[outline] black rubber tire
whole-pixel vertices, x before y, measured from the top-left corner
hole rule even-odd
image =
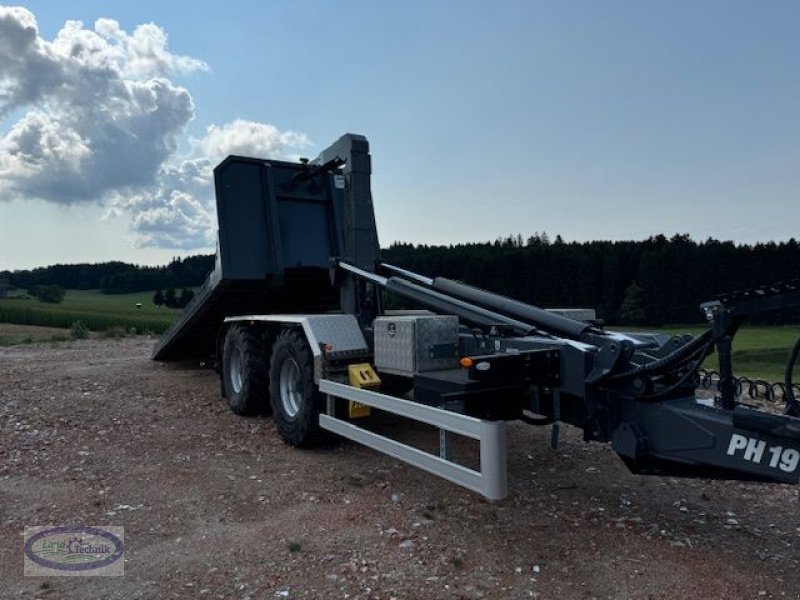
[[[274,422],[280,436],[288,444],[299,447],[313,447],[325,441],[326,437],[319,425],[319,416],[324,400],[324,395],[320,393],[314,381],[314,369],[312,353],[305,339],[297,329],[284,329],[277,337],[273,345],[270,363],[270,398]],[[298,407],[296,414],[292,415],[287,411],[281,396],[281,373],[286,361],[293,361],[299,370],[299,376],[295,389],[297,393]]]
[[[246,416],[269,412],[269,372],[267,351],[261,332],[254,328],[243,325],[234,325],[227,331],[223,347],[222,368],[222,377],[224,392],[231,410],[238,415]],[[241,381],[237,392],[232,376],[231,362],[238,353],[239,358]]]

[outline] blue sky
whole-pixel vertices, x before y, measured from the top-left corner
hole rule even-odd
[[[347,130],[368,136],[373,154],[373,192],[381,242],[453,243],[544,231],[568,240],[645,238],[652,234],[689,233],[698,240],[711,236],[745,243],[800,237],[800,6],[797,2],[441,2],[140,2],[134,3],[82,2],[26,2],[43,40],[52,41],[67,19],[80,19],[90,31],[98,18],[114,19],[127,34],[152,21],[168,35],[168,52],[205,62],[207,68],[172,68],[168,80],[192,96],[193,120],[175,123],[175,149],[160,164],[200,157],[209,128],[242,121],[273,125],[279,133],[297,132],[307,143],[275,147],[285,155],[314,155]],[[199,234],[182,239],[177,220],[167,236],[158,228],[177,203],[122,199],[125,194],[169,195],[169,180],[162,178],[158,192],[113,189],[73,202],[33,197],[41,186],[26,181],[26,192],[0,193],[0,268],[23,268],[59,262],[126,260],[139,263],[163,263],[172,256],[213,250]],[[16,121],[43,101],[35,98],[28,104],[18,103],[0,119],[0,135],[9,135]],[[137,211],[149,211],[144,224]],[[193,226],[208,227],[201,218]]]

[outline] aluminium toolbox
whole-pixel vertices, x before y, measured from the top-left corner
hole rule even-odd
[[[414,373],[435,370],[459,368],[459,325],[458,318],[454,316],[416,315],[380,317],[374,321],[374,358],[376,371],[413,378]]]

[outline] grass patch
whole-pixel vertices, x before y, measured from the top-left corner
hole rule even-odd
[[[70,336],[74,339],[85,339],[89,334],[89,330],[86,326],[82,321],[79,320],[72,323],[70,330]]]
[[[57,328],[41,327],[0,323],[0,347],[17,345],[58,341],[69,339],[69,330]]]
[[[104,338],[113,339],[125,337],[127,333],[126,329],[120,326],[114,326],[109,328],[102,332],[102,335]]]
[[[33,300],[9,298],[0,300],[0,322],[17,324],[64,328],[70,328],[75,321],[82,321],[90,331],[103,331],[118,327],[127,331],[133,329],[140,332],[162,333],[181,311],[161,306],[155,306],[152,302],[153,292],[114,295],[102,294],[97,290],[68,290],[62,304],[48,304]],[[141,308],[137,308],[137,303],[141,303]]]

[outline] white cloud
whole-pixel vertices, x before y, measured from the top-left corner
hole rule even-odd
[[[300,149],[312,145],[305,134],[290,131],[282,132],[272,125],[238,119],[223,126],[212,125],[207,128],[206,135],[200,144],[206,155],[216,161],[232,154],[248,156],[271,157],[285,156],[287,149]]]
[[[34,15],[25,8],[0,6],[0,118],[23,114],[0,137],[0,200],[37,199],[60,204],[101,203],[109,206],[109,215],[128,215],[139,244],[188,249],[212,245],[215,230],[211,166],[230,152],[265,157],[283,156],[285,151],[310,145],[304,134],[280,131],[272,125],[239,120],[222,126],[210,125],[203,140],[194,140],[192,157],[180,162],[175,153],[194,114],[194,103],[188,90],[170,80],[171,76],[209,70],[204,61],[170,52],[166,33],[153,23],[138,26],[130,35],[113,19],[99,19],[91,30],[78,21],[67,21],[51,42],[41,38]]]
[[[163,165],[153,185],[139,193],[119,194],[113,199],[107,217],[130,215],[132,229],[136,234],[136,246],[154,246],[189,250],[197,248],[214,246],[216,223],[213,199],[212,162],[205,158],[197,158],[184,161],[177,165],[169,164]]]
[[[149,208],[135,212],[133,216],[132,227],[139,235],[137,246],[154,246],[188,249],[212,245],[215,223],[213,214],[204,202],[189,194],[178,190],[171,190],[167,195],[158,197]]]
[[[166,36],[156,26],[142,26],[130,37],[117,27],[111,35],[113,21],[104,20],[96,30],[86,29],[79,21],[67,21],[52,43],[40,38],[34,16],[25,9],[0,7],[0,90],[0,115],[21,107],[29,109],[0,140],[0,186],[17,197],[42,199],[60,203],[95,202],[103,200],[109,192],[128,188],[135,189],[151,183],[162,165],[175,151],[178,137],[193,117],[194,107],[188,91],[166,79],[166,75],[178,69],[185,71],[204,68],[203,62],[170,54],[166,49]],[[130,71],[143,76],[125,76]]]
[[[208,65],[202,61],[190,57],[173,54],[166,49],[168,39],[166,33],[154,23],[139,25],[130,36],[123,30],[116,21],[109,19],[98,19],[95,24],[95,31],[110,43],[115,45],[120,57],[119,64],[124,76],[139,79],[161,75],[178,74],[186,74],[196,70],[208,70]]]

